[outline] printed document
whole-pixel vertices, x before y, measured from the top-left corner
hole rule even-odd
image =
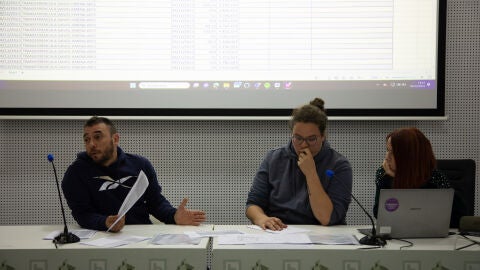
[[[112,225],[108,228],[107,232],[123,217],[138,200],[143,194],[148,186],[149,184],[148,180],[143,170],[141,170],[138,176],[137,180],[126,197],[123,203],[118,212],[118,217]]]

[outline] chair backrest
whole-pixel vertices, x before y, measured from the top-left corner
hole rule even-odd
[[[471,159],[437,159],[437,169],[442,172],[447,176],[450,181],[451,186],[455,189],[456,195],[462,199],[464,203],[461,207],[467,209],[456,209],[460,211],[463,215],[472,216],[474,215],[475,199],[475,176],[476,168],[475,161]],[[458,224],[458,220],[455,220],[454,224]],[[454,213],[455,209],[452,210],[452,216]]]

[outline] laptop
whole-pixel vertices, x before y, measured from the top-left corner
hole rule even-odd
[[[392,238],[434,238],[447,237],[449,233],[450,218],[453,204],[454,189],[383,189],[380,191],[378,212],[376,228],[378,233],[388,235]]]

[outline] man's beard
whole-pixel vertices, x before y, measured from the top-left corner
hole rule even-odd
[[[105,165],[106,162],[112,159],[114,151],[114,144],[112,139],[110,147],[106,148],[104,154],[96,161],[95,161],[96,163],[101,165]]]

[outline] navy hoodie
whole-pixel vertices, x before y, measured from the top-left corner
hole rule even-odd
[[[107,167],[97,164],[84,152],[79,153],[76,160],[70,165],[65,174],[62,183],[63,192],[74,218],[81,227],[96,230],[107,230],[105,223],[107,216],[116,215],[130,189],[121,185],[132,187],[136,181],[141,169],[146,174],[149,184],[144,194],[126,214],[126,224],[151,224],[150,214],[161,221],[168,224],[175,224],[174,215],[176,210],[161,193],[161,187],[158,183],[156,173],[149,160],[141,156],[125,153],[121,148],[117,147],[118,156],[117,161]],[[108,179],[123,183],[120,185],[103,179]]]

